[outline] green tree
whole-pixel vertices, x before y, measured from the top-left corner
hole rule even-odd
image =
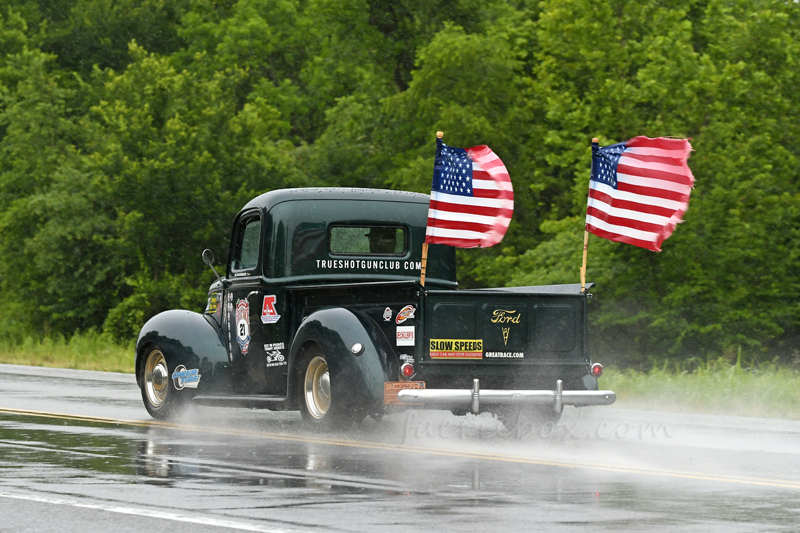
[[[3,309],[3,328],[7,331],[22,327],[39,331],[72,331],[98,324],[104,318],[105,302],[115,294],[108,275],[109,265],[115,261],[103,252],[103,242],[108,236],[108,221],[102,212],[107,200],[92,194],[85,188],[97,177],[96,170],[82,154],[92,150],[98,141],[91,126],[82,119],[81,110],[86,108],[85,102],[56,69],[53,56],[25,48],[21,52],[8,56],[1,74],[3,85],[0,119],[4,132],[0,145],[0,248],[5,259],[0,265],[2,289],[19,295]]]
[[[797,327],[797,306],[794,294],[797,265],[797,135],[795,78],[797,8],[778,2],[752,2],[734,7],[722,2],[690,3],[665,9],[654,2],[620,2],[589,6],[589,2],[563,2],[542,8],[537,92],[548,96],[543,100],[551,128],[543,148],[553,154],[554,171],[574,176],[573,211],[581,219],[588,182],[588,138],[597,134],[603,143],[618,142],[638,134],[691,136],[696,153],[689,162],[698,180],[686,219],[658,255],[626,245],[591,241],[589,275],[600,283],[601,302],[594,316],[609,351],[620,338],[632,339],[634,352],[691,356],[730,352],[742,345],[757,357],[766,357],[768,348],[794,349]],[[548,225],[553,237],[520,257],[512,282],[525,285],[543,277],[557,282],[577,281],[578,224]],[[568,256],[572,258],[572,270],[553,266]]]

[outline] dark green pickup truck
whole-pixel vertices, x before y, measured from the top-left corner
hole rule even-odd
[[[564,405],[597,405],[614,403],[614,392],[598,390],[597,381],[603,367],[590,361],[586,320],[588,294],[581,294],[579,284],[456,291],[455,252],[450,246],[429,245],[426,285],[420,285],[421,252],[425,234],[429,199],[427,195],[383,190],[321,188],[278,190],[261,195],[245,205],[234,221],[226,276],[211,284],[205,313],[177,310],[160,313],[145,324],[136,343],[136,375],[147,411],[156,418],[174,416],[189,404],[301,411],[305,420],[320,424],[358,420],[368,415],[378,418],[387,410],[418,406],[447,409],[457,413],[489,411],[507,418],[511,412],[556,419]],[[204,252],[204,258],[210,265],[214,259]]]

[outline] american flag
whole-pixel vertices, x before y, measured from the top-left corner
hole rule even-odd
[[[618,242],[622,242],[659,252],[662,242],[670,236],[688,208],[690,194],[695,180],[687,163],[691,150],[691,144],[685,139],[651,138],[640,136],[625,142],[603,147],[593,146],[591,179],[586,219],[586,229],[597,236]]]
[[[508,172],[500,158],[485,145],[462,149],[449,147],[438,138],[425,243],[442,244],[465,248],[494,246],[503,239],[513,214],[513,190]]]

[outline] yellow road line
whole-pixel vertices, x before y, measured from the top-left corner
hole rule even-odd
[[[255,437],[266,439],[378,450],[399,451],[451,457],[476,459],[532,465],[582,469],[686,479],[786,488],[800,489],[800,481],[742,476],[707,474],[699,472],[671,470],[654,468],[584,462],[551,460],[514,455],[440,449],[420,446],[342,439],[247,430],[226,429],[204,426],[180,424],[153,420],[147,421],[75,415],[31,410],[12,409],[0,407],[0,414],[37,417],[116,425],[152,428],[159,428],[231,436]]]

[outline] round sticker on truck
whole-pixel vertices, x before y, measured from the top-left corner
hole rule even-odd
[[[410,318],[414,318],[415,311],[415,307],[411,305],[407,305],[400,310],[397,315],[396,319],[396,323],[401,324]]]

